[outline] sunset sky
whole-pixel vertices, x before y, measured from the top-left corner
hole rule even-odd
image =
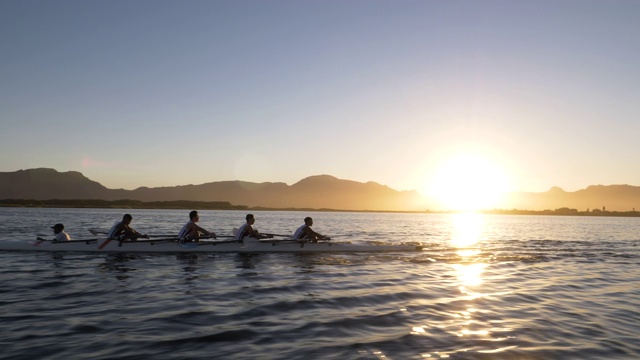
[[[78,171],[110,188],[183,185],[228,180],[294,183],[310,175],[326,174],[360,182],[374,181],[398,190],[418,190],[424,194],[448,194],[491,193],[501,191],[545,191],[555,185],[572,192],[593,184],[640,184],[640,2],[608,0],[498,1],[387,1],[368,0],[268,1],[144,1],[63,1],[0,0],[0,172],[40,167]]]

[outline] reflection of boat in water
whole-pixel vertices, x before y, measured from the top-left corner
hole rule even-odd
[[[105,239],[98,239],[76,240],[61,242],[56,242],[44,240],[31,241],[17,240],[8,240],[0,241],[0,250],[31,251],[40,251],[89,252],[115,252],[130,253],[134,252],[155,253],[213,253],[217,252],[238,253],[285,252],[393,252],[421,251],[423,247],[414,245],[388,245],[354,244],[346,242],[338,242],[326,241],[312,242],[288,239],[270,239],[258,240],[251,238],[246,238],[241,242],[234,240],[202,241],[195,243],[182,244],[173,239],[164,239],[129,241],[121,241]]]

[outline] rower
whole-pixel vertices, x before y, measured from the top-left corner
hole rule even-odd
[[[201,234],[212,237],[212,238],[216,239],[216,234],[208,231],[204,229],[196,224],[199,220],[199,216],[197,211],[194,210],[189,213],[190,220],[183,226],[178,235],[181,242],[199,241]]]
[[[246,218],[246,223],[241,226],[238,230],[236,234],[236,240],[242,240],[246,237],[251,237],[256,239],[260,239],[271,238],[274,236],[272,235],[261,234],[256,230],[251,227],[255,222],[255,218],[253,214],[247,214],[245,218]]]
[[[317,242],[319,240],[330,240],[330,238],[314,231],[310,228],[313,224],[313,219],[310,217],[306,217],[304,220],[304,225],[300,226],[295,232],[293,236],[294,239],[304,240],[308,240],[313,242]]]
[[[115,224],[110,230],[108,234],[108,238],[111,239],[123,240],[128,239],[135,241],[138,238],[149,238],[149,236],[145,234],[140,233],[128,225],[132,222],[132,216],[129,214],[125,214],[122,221]]]
[[[64,231],[64,225],[60,223],[58,223],[51,227],[53,231],[56,236],[55,237],[52,241],[70,241],[71,239],[69,235]]]

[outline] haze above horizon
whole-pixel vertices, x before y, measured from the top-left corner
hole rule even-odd
[[[416,190],[457,208],[487,208],[506,191],[545,191],[555,185],[571,192],[594,184],[640,184],[640,173],[637,169],[640,86],[640,3],[625,1],[547,1],[525,2],[497,1],[166,1],[33,1],[7,0],[0,2],[0,33],[2,52],[0,72],[1,172],[42,167],[78,171],[110,188],[158,187],[228,180],[294,183],[308,176],[323,174],[361,182],[373,181],[398,190]]]

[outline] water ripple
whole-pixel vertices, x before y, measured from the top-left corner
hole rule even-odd
[[[211,359],[416,359],[439,358],[466,359],[618,359],[640,358],[636,339],[640,336],[640,270],[638,266],[640,221],[633,219],[487,216],[475,243],[454,243],[455,229],[450,216],[418,214],[313,213],[320,224],[332,223],[332,232],[351,242],[417,242],[425,246],[424,252],[408,254],[141,254],[131,255],[0,252],[0,329],[3,335],[3,359]],[[22,234],[26,225],[19,219],[34,219],[55,217],[69,226],[71,232],[80,232],[60,209],[31,209],[3,215],[10,226],[1,230],[2,237]],[[170,231],[185,214],[173,211],[140,211],[134,215],[139,227],[159,224],[159,230]],[[68,217],[83,224],[108,225],[121,210],[70,210]],[[301,216],[294,212],[261,212],[260,220],[274,225],[273,232],[283,232]],[[233,226],[244,214],[236,212],[201,212],[211,228]],[[353,225],[367,236],[353,235]]]

